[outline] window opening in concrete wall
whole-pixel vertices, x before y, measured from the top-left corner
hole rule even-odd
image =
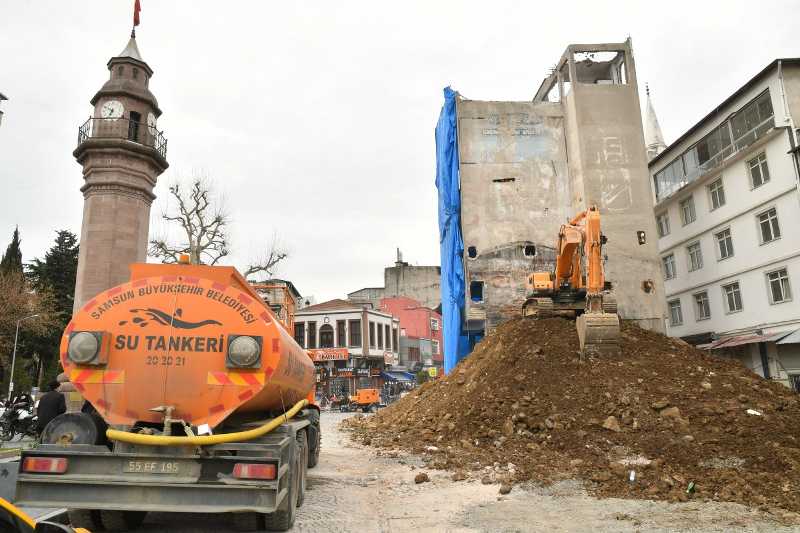
[[[294,335],[295,341],[299,344],[301,348],[305,348],[305,324],[302,322],[297,322],[294,327]]]
[[[724,260],[734,255],[731,232],[729,228],[714,234],[718,244],[719,260]]]
[[[726,312],[729,313],[740,312],[743,308],[740,287],[738,282],[723,285],[722,288],[725,302]]]
[[[662,263],[664,276],[665,280],[675,279],[676,275],[676,270],[675,259],[674,254],[670,254],[662,258]]]
[[[627,75],[625,67],[625,54],[621,51],[580,51],[573,54],[577,82],[589,84],[622,85],[627,84]]]
[[[307,323],[308,340],[307,345],[307,349],[314,349],[317,347],[316,342],[316,322],[312,321]]]
[[[361,332],[361,320],[350,320],[349,323],[349,343],[350,347],[361,347],[362,343]]]
[[[697,293],[693,295],[695,303],[695,307],[696,321],[699,321],[709,319],[711,317],[710,308],[710,304],[707,292],[703,291],[704,292]]]
[[[320,348],[334,348],[334,332],[333,327],[329,324],[325,324],[320,327],[319,333],[320,341]]]
[[[692,196],[691,196],[679,202],[682,222],[684,226],[690,224],[696,220],[696,214],[694,202]]]
[[[766,183],[770,180],[769,170],[767,164],[765,153],[762,153],[747,162],[751,178],[752,188],[754,189]]]
[[[701,269],[703,266],[702,252],[699,241],[695,242],[687,246],[687,253],[689,261],[689,271],[693,271]]]
[[[668,301],[670,324],[672,326],[678,326],[682,324],[683,320],[680,299]]]
[[[482,302],[484,297],[483,293],[484,287],[484,282],[479,280],[477,281],[470,281],[470,297],[473,302]]]
[[[467,250],[468,256],[471,260],[477,257],[477,250],[475,246],[469,246]]]
[[[383,349],[384,345],[383,340],[384,338],[383,327],[381,324],[377,324],[377,348],[379,349]]]
[[[781,234],[777,216],[777,212],[775,208],[770,208],[770,209],[762,213],[757,216],[759,224],[761,240],[761,243],[764,244],[780,238]]]
[[[336,321],[337,337],[336,346],[342,348],[347,346],[346,329],[346,321],[342,320]]]
[[[369,347],[371,348],[375,348],[376,344],[375,329],[375,323],[371,321],[369,323]]]
[[[784,268],[767,273],[766,275],[769,287],[770,302],[774,304],[786,302],[792,299],[790,284],[789,283],[788,272],[786,268]]]
[[[657,225],[659,237],[663,237],[670,234],[670,230],[669,217],[667,213],[662,213],[656,217],[657,219]]]
[[[710,197],[711,209],[712,211],[726,204],[725,194],[723,185],[722,178],[719,178],[709,185],[708,189]]]
[[[515,182],[515,178],[498,178],[491,180],[495,183],[502,183]]]
[[[528,257],[532,257],[536,255],[536,247],[533,245],[525,245],[523,249],[523,251],[524,255]]]

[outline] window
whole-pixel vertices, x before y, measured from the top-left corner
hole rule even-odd
[[[396,354],[399,350],[398,337],[398,332],[397,328],[393,328],[392,332],[393,344],[393,350]]]
[[[703,266],[702,252],[699,240],[687,246],[687,251],[689,259],[689,271],[693,271],[701,269]]]
[[[754,189],[766,183],[770,180],[769,170],[767,165],[765,153],[762,153],[747,162],[751,179],[752,187]]]
[[[730,284],[724,285],[722,287],[725,303],[726,312],[729,313],[740,312],[743,308],[740,287],[738,281]]]
[[[667,213],[662,213],[656,217],[658,233],[660,237],[664,237],[670,233],[670,229],[669,218]]]
[[[376,344],[375,327],[375,323],[370,321],[369,324],[369,347],[371,348],[375,348]]]
[[[535,245],[525,245],[523,249],[524,256],[528,257],[532,257],[536,255],[536,249]]]
[[[387,351],[391,351],[391,329],[389,325],[384,325],[384,327],[385,347]]]
[[[665,280],[675,279],[676,275],[676,270],[674,254],[670,254],[662,258],[662,262]]]
[[[350,347],[362,347],[361,320],[350,320],[349,323],[349,343]]]
[[[440,330],[439,329],[439,323],[438,319],[432,319],[431,318],[430,323],[431,330],[436,331]]]
[[[484,281],[470,281],[470,297],[473,302],[479,303],[483,301],[483,297]]]
[[[139,74],[138,68],[134,67],[133,70],[133,79],[138,79],[138,72]]]
[[[726,259],[734,255],[732,240],[730,229],[726,229],[714,235],[718,243],[719,259],[722,260]]]
[[[694,203],[692,195],[684,200],[680,202],[680,209],[682,224],[685,226],[696,220],[696,215]]]
[[[411,361],[419,361],[420,359],[420,349],[417,347],[409,347],[408,352],[408,360]]]
[[[704,292],[697,293],[693,295],[695,303],[695,313],[696,321],[699,321],[709,319],[711,315],[710,311],[710,307],[708,295],[706,291],[702,291]]]
[[[341,348],[347,346],[346,327],[346,321],[341,320],[336,322],[336,326],[337,332],[336,338],[337,342],[336,345]]]
[[[786,267],[766,274],[770,293],[770,302],[774,304],[786,302],[791,300],[791,291]]]
[[[301,348],[305,348],[305,323],[301,322],[295,323],[294,330],[294,335],[295,341],[299,344]]]
[[[773,112],[770,96],[768,90],[760,95],[737,112],[731,120],[731,124],[734,138],[738,141],[749,134],[753,141],[757,136],[755,130],[762,124],[767,121],[772,122]]]
[[[123,66],[119,66],[118,69],[118,76],[122,77],[124,70]]]
[[[726,204],[724,189],[721,177],[713,182],[708,186],[711,204],[711,210],[714,210]]]
[[[681,307],[680,300],[676,299],[668,302],[669,312],[670,326],[678,326],[682,324],[683,320]]]
[[[376,324],[377,328],[377,348],[382,349],[383,349],[383,340],[384,336],[383,331],[383,325],[379,324]]]
[[[469,258],[473,259],[477,257],[477,251],[475,246],[469,246],[467,250],[468,256]]]
[[[308,337],[307,348],[310,349],[314,349],[317,347],[316,342],[316,322],[307,322],[308,333]]]
[[[432,354],[435,355],[439,355],[440,351],[439,341],[437,340],[432,340]]]
[[[780,238],[781,234],[778,222],[777,213],[775,208],[771,208],[757,216],[760,229],[761,241],[762,244],[767,243]]]
[[[320,327],[319,331],[320,343],[319,341],[320,348],[334,348],[334,332],[333,327],[329,324],[325,324]]]
[[[698,162],[701,166],[710,160],[715,159],[709,166],[716,166],[721,160],[732,152],[729,124],[726,120],[718,127],[707,135],[700,141],[696,144]]]

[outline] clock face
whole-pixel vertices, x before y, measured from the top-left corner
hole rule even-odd
[[[148,126],[152,129],[156,129],[156,119],[155,115],[151,112],[149,112],[147,118],[147,122]]]
[[[102,105],[100,112],[102,118],[111,119],[117,119],[122,117],[124,111],[124,107],[121,102],[114,100],[110,100]]]

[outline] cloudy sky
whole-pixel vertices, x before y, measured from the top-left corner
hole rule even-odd
[[[212,179],[232,214],[233,265],[242,266],[258,254],[276,231],[292,255],[277,274],[294,281],[301,292],[321,300],[345,295],[346,291],[383,284],[383,267],[392,263],[398,246],[409,263],[439,264],[436,212],[434,128],[442,102],[442,88],[450,84],[468,99],[529,100],[569,42],[617,42],[632,36],[640,86],[648,81],[668,144],[775,57],[800,56],[796,30],[797,2],[572,2],[318,1],[314,2],[142,0],[142,23],[137,33],[140,51],[155,73],[150,85],[164,113],[158,123],[169,139],[169,169],[160,179],[150,232],[161,229],[156,217],[166,206],[166,184],[198,173]],[[0,246],[5,247],[15,224],[21,228],[25,261],[44,254],[58,229],[81,230],[81,169],[72,156],[78,128],[91,114],[89,100],[107,79],[106,61],[122,50],[129,36],[132,0],[4,0],[0,17],[0,91],[9,97],[0,131]]]

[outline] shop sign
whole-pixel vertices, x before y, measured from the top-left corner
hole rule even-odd
[[[437,370],[439,370],[435,367],[432,367],[428,369],[428,373],[431,378],[436,378],[437,376]]]
[[[316,349],[308,350],[309,354],[313,361],[322,361],[345,360],[349,358],[348,350],[345,348],[326,348],[322,349]]]
[[[383,357],[384,355],[384,363],[388,365],[394,365],[395,363],[395,355],[391,352],[386,351],[388,352],[384,352]]]

